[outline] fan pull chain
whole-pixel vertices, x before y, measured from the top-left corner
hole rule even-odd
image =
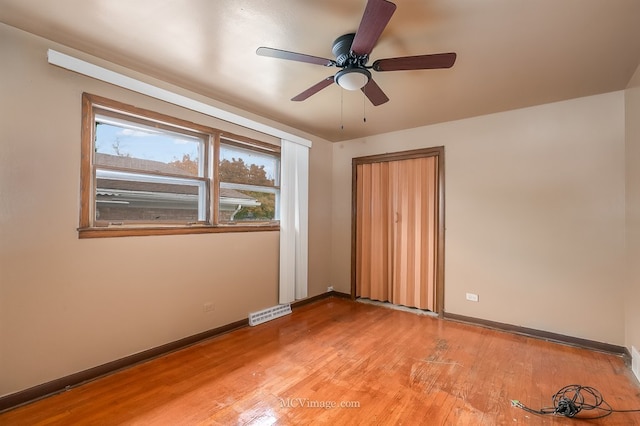
[[[344,123],[343,118],[344,112],[343,114],[344,108],[344,90],[342,89],[340,90],[341,96],[341,109],[340,124],[341,130],[344,130]]]
[[[362,90],[363,92],[363,122],[365,123],[367,122],[366,115],[366,86],[364,86]]]

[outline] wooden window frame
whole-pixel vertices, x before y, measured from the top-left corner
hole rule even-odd
[[[280,229],[279,220],[252,223],[244,222],[219,223],[219,184],[218,167],[219,149],[222,137],[236,141],[245,148],[254,149],[258,152],[267,152],[279,156],[281,147],[229,133],[209,127],[91,94],[83,93],[82,103],[81,154],[80,186],[80,214],[78,232],[79,238],[92,238],[161,235],[171,235],[236,232],[275,231]],[[208,186],[206,220],[202,222],[190,223],[165,223],[161,224],[145,223],[107,224],[107,226],[97,226],[95,218],[95,168],[93,162],[96,110],[112,113],[121,117],[131,118],[131,122],[142,121],[146,125],[151,125],[160,129],[183,129],[188,133],[202,134],[205,140],[204,177],[197,179],[206,180]]]

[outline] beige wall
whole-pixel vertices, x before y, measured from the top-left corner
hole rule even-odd
[[[277,304],[279,232],[267,232],[99,239],[78,240],[81,93],[85,91],[190,120],[269,140],[252,132],[54,67],[46,62],[46,49],[52,48],[78,56],[82,55],[0,23],[0,242],[0,396],[27,388],[247,317],[247,313]],[[331,143],[311,137],[313,144],[310,157],[310,227],[309,296],[325,292],[329,282],[330,256],[331,186],[330,181]],[[286,127],[226,107],[226,109],[290,132]],[[220,107],[219,103],[164,85],[169,88]],[[204,302],[214,303],[215,312],[203,313]]]
[[[348,292],[350,287],[350,248],[351,158],[366,155],[444,145],[446,185],[445,308],[448,312],[620,345],[624,344],[623,275],[625,226],[624,171],[624,92],[617,92],[360,139],[334,145],[332,282],[337,289]],[[478,293],[479,303],[465,301],[465,292]]]
[[[627,200],[629,259],[640,256],[640,184],[640,119],[639,72],[628,90],[335,144],[305,135],[313,141],[310,160],[309,296],[321,294],[329,284],[346,293],[350,291],[351,158],[365,155],[444,145],[446,165],[446,311],[620,345],[640,347],[640,267],[632,263],[626,289],[623,274],[625,229],[625,108],[626,104]],[[0,323],[0,396],[11,393],[246,317],[248,312],[277,304],[278,232],[78,240],[77,236],[80,151],[80,94],[85,91],[183,118],[263,138],[255,133],[48,65],[45,52],[49,47],[102,63],[0,23]],[[300,132],[134,73],[130,75],[293,133]],[[479,293],[480,303],[466,302],[464,292]],[[206,301],[215,304],[215,312],[205,314],[201,307]],[[252,268],[246,268],[247,247],[251,247]]]
[[[636,71],[625,93],[626,131],[626,178],[627,256],[629,276],[627,286],[625,311],[626,315],[625,320],[626,328],[625,341],[628,348],[634,347],[640,351],[640,217],[640,66]]]

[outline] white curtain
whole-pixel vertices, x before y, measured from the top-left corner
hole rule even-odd
[[[279,304],[285,304],[307,297],[308,267],[308,186],[309,146],[303,145],[283,139],[281,146],[281,182],[280,205],[280,245]]]

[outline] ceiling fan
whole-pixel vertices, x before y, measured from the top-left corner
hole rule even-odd
[[[439,69],[452,67],[456,59],[456,53],[444,53],[381,59],[375,60],[371,66],[366,65],[371,53],[384,29],[387,25],[396,8],[395,4],[387,0],[368,0],[366,7],[357,32],[343,35],[337,38],[333,43],[332,50],[335,60],[266,47],[261,47],[256,50],[257,55],[340,68],[336,74],[328,77],[294,97],[291,101],[303,101],[334,83],[348,90],[361,90],[374,106],[378,106],[390,100],[373,79],[370,70],[380,72],[406,70]]]

